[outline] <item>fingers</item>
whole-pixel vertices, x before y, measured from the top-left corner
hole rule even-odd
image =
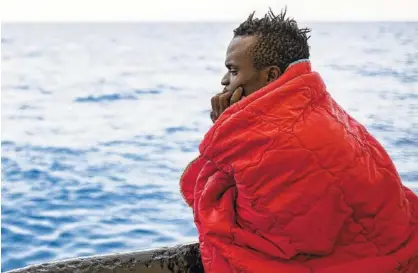
[[[219,97],[219,108],[220,106],[219,116],[222,112],[226,111],[224,110],[229,107],[229,100],[232,94],[232,92],[228,92],[221,94]]]
[[[211,118],[212,120],[216,120],[221,114],[229,105],[229,101],[232,94],[233,93],[229,91],[227,92],[220,93],[212,97],[211,102],[212,107]]]
[[[231,105],[236,102],[240,100],[243,94],[243,88],[239,86],[234,92],[230,91],[224,91],[212,97],[211,102],[212,110],[210,114],[211,120],[214,122],[218,119],[221,114]]]
[[[213,114],[216,120],[217,112],[217,104],[218,98],[217,100],[217,95],[211,98],[211,103],[212,109],[211,116],[213,112]]]
[[[212,110],[210,114],[210,116],[213,122],[215,122],[219,115],[220,115],[219,110],[220,112],[219,99],[219,98],[221,94],[218,94],[211,98],[211,102]]]
[[[232,96],[229,103],[231,104],[229,105],[231,105],[239,101],[241,98],[243,94],[243,89],[242,87],[238,87],[234,92],[232,95]]]
[[[216,119],[215,113],[212,111],[210,113],[210,117],[213,123],[215,123]]]

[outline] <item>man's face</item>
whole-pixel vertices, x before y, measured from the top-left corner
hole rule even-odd
[[[239,36],[234,38],[233,38],[227,50],[225,64],[228,70],[222,79],[221,83],[225,86],[225,91],[233,91],[239,87],[243,87],[245,96],[247,96],[252,93],[265,86],[268,82],[264,71],[255,69],[253,65],[253,59],[251,53],[251,49],[257,38],[256,36]]]

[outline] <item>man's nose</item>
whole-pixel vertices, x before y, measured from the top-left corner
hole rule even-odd
[[[228,73],[226,73],[223,77],[221,81],[221,83],[223,86],[227,86],[229,83]]]

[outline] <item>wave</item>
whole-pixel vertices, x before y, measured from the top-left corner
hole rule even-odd
[[[86,97],[79,97],[74,100],[74,102],[81,103],[92,103],[109,102],[127,100],[137,100],[139,99],[138,95],[150,94],[151,95],[159,94],[163,91],[157,89],[143,90],[137,89],[139,90],[135,90],[131,93],[116,93],[100,95],[96,96],[94,95],[90,95]]]

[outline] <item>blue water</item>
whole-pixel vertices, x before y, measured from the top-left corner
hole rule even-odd
[[[211,125],[209,117],[210,97],[221,90],[220,80],[224,70],[224,54],[235,24],[6,24],[2,26],[2,159],[2,261],[2,270],[9,270],[30,264],[80,256],[135,250],[194,241],[197,235],[193,222],[192,213],[179,194],[178,180],[185,165],[196,156],[199,141]],[[389,151],[406,185],[418,193],[418,23],[322,24],[312,24],[311,52],[314,69],[322,74],[331,93],[341,105],[366,126]]]

